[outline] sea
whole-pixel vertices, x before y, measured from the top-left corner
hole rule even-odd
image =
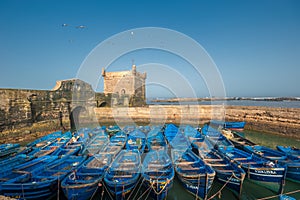
[[[285,108],[300,108],[300,101],[286,101],[288,100],[282,101],[266,101],[260,100],[262,101],[256,100],[237,100],[217,101],[193,101],[173,102],[155,102],[148,98],[147,103],[149,105],[223,105],[242,106],[254,106],[271,107],[275,107],[280,108],[278,107]]]

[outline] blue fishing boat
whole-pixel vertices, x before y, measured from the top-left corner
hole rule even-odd
[[[190,149],[183,151],[176,149],[172,149],[171,153],[172,157],[173,164],[175,165],[175,171],[178,178],[187,191],[194,195],[198,198],[206,199],[209,191],[211,187],[215,176],[215,172],[212,167],[206,164],[194,153]]]
[[[206,124],[206,125],[203,126],[201,130],[201,133],[206,136],[206,137],[211,143],[215,148],[232,146],[233,147],[234,145],[218,130]]]
[[[165,150],[153,150],[148,153],[147,153],[145,158],[143,162],[142,171],[143,183],[145,187],[146,190],[150,190],[150,193],[153,198],[158,200],[165,199],[169,190],[170,190],[173,184],[173,181],[175,173],[172,163],[171,159],[170,158]]]
[[[216,174],[215,179],[222,184],[226,184],[226,187],[230,189],[234,192],[241,198],[242,186],[245,176],[244,170],[240,168],[237,164],[231,162],[228,158],[224,156],[214,149],[212,144],[202,135],[195,129],[191,127],[187,126],[184,131],[185,131],[185,135],[189,140],[201,159],[205,161],[208,164],[215,170]]]
[[[243,150],[245,145],[252,146],[256,145],[255,143],[249,140],[243,136],[241,132],[238,132],[232,131],[228,129],[223,129],[222,128],[221,133],[230,140],[235,147]]]
[[[171,149],[179,149],[182,151],[184,151],[192,147],[191,146],[191,145],[187,138],[184,135],[180,130],[179,128],[172,124],[169,124],[166,128],[164,133],[165,133],[166,138],[169,146]]]
[[[286,168],[280,165],[255,155],[238,149],[233,147],[224,147],[219,149],[222,154],[227,157],[234,162],[241,166],[246,173],[246,178],[254,182],[272,190],[281,194],[283,189],[283,184],[285,180]]]
[[[19,154],[14,156],[10,157],[5,158],[7,159],[2,159],[0,162],[0,171],[2,171],[6,169],[11,169],[15,166],[17,166],[30,160],[34,158],[31,156],[30,156],[23,154]]]
[[[145,134],[149,133],[150,130],[151,132],[151,127],[149,126],[140,126],[136,128]]]
[[[102,180],[105,172],[112,160],[112,155],[105,153],[99,153],[90,157],[81,165],[74,171],[63,179],[61,183],[61,187],[63,191],[65,196],[69,199],[83,200],[90,199],[96,194],[97,190],[102,187]]]
[[[107,134],[110,136],[112,136],[116,133],[122,130],[121,129],[119,126],[115,125],[111,125],[107,127],[106,128]]]
[[[127,134],[135,130],[136,128],[136,126],[132,125],[129,125],[125,126],[122,130],[123,132]]]
[[[6,196],[23,199],[32,199],[51,198],[57,195],[59,183],[63,178],[78,166],[85,160],[85,157],[81,157],[67,156],[68,157],[63,157],[52,162],[39,168],[29,173],[20,172],[24,174],[15,178],[2,183],[1,187],[1,191],[4,196]]]
[[[10,165],[12,167],[9,167],[3,166],[0,171],[0,194],[3,194],[2,187],[3,183],[8,182],[10,182],[21,176],[23,176],[27,174],[31,174],[35,171],[38,171],[45,167],[45,165],[46,165],[58,159],[58,157],[56,156],[44,156],[42,157],[36,158],[31,160],[19,163],[17,161],[15,165],[14,166],[12,162]],[[19,158],[19,154],[17,157],[21,160],[23,160],[24,156],[21,157],[23,158]]]
[[[139,151],[141,155],[142,154],[143,154],[145,149],[146,143],[146,135],[142,132],[141,131],[136,129],[132,132],[130,132],[127,138],[126,145],[126,149],[129,150],[135,150],[135,149]]]
[[[112,163],[109,167],[104,176],[104,182],[107,187],[109,192],[113,195],[115,199],[127,199],[126,196],[130,194],[130,193],[138,183],[138,180],[140,176],[141,170],[141,159],[139,151],[135,150],[122,150],[116,157]]]
[[[10,155],[15,153],[19,151],[20,145],[18,144],[1,144],[0,147],[0,158],[2,158]]]
[[[114,144],[115,145],[121,146],[123,148],[125,145],[127,140],[127,136],[125,132],[121,131],[118,132],[112,136],[110,138],[110,142]]]
[[[63,136],[63,135],[62,131],[56,131],[58,132],[54,132],[50,134],[49,134],[37,139],[34,141],[27,144],[27,147],[36,147],[43,146],[47,144],[48,144],[48,142],[52,141],[58,138]]]
[[[53,140],[48,142],[44,146],[34,147],[30,147],[32,148],[30,152],[29,152],[26,154],[32,156],[36,157],[40,157],[42,156],[54,154],[55,152],[59,150],[59,148],[66,144],[71,138],[72,136],[71,132],[64,133],[62,137],[59,137]]]
[[[164,132],[166,140],[169,142],[173,140],[173,139],[176,135],[179,130],[178,127],[173,124],[167,124]]]
[[[280,164],[281,165],[286,167],[287,169],[286,177],[292,180],[299,181],[300,181],[300,159],[294,156],[288,155],[282,152],[263,146],[255,145],[257,146],[244,146],[245,150],[249,152],[272,161]]]
[[[155,150],[159,150],[161,149],[166,150],[167,146],[167,143],[162,131],[159,127],[154,127],[147,135],[147,142],[146,140],[148,151]]]
[[[277,146],[277,149],[282,152],[288,155],[294,156],[300,159],[300,148],[288,146]]]
[[[232,122],[216,120],[210,120],[209,125],[216,127],[217,127],[233,130],[239,131],[243,131],[245,126],[246,122],[242,121],[244,122]]]
[[[85,146],[83,150],[82,149],[81,154],[86,155],[92,155],[96,154],[109,142],[109,138],[107,134],[105,132],[101,132],[96,135],[93,136]]]

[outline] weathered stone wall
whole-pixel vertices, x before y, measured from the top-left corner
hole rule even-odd
[[[147,107],[111,108],[96,108],[95,111],[97,119],[100,123],[117,123],[121,124],[134,123],[156,123],[161,124],[165,123],[188,124],[193,124],[195,125],[207,123],[210,119],[221,119],[224,111],[222,106],[199,105],[184,105],[180,106],[160,105],[152,105]],[[300,109],[292,108],[281,108],[259,107],[225,106],[225,117],[227,121],[247,121],[245,129],[282,134],[294,137],[300,137]]]

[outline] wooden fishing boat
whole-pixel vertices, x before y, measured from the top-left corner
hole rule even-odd
[[[144,185],[146,190],[150,190],[150,192],[151,196],[155,199],[165,199],[167,196],[168,191],[170,190],[173,184],[173,181],[175,173],[172,163],[171,159],[170,158],[165,150],[153,150],[148,153],[147,153],[145,158],[143,162],[142,173],[143,181],[143,185]]]
[[[166,150],[167,148],[167,143],[163,134],[163,133],[160,128],[156,127],[158,128],[153,128],[147,135],[147,140],[146,140],[148,151],[157,150]]]
[[[300,158],[300,148],[288,146],[277,146],[277,149],[282,152],[288,155],[294,156],[298,158]]]
[[[211,187],[215,176],[215,172],[212,167],[206,164],[194,153],[190,149],[183,151],[176,149],[172,149],[171,153],[172,157],[173,164],[175,165],[175,171],[178,178],[187,191],[194,195],[198,198],[206,199],[209,191]]]
[[[220,131],[206,124],[206,125],[203,126],[201,130],[201,133],[206,136],[206,137],[211,143],[215,148],[234,146]]]
[[[50,141],[43,146],[35,147],[30,147],[32,148],[30,152],[29,152],[26,154],[32,156],[36,157],[39,157],[47,155],[55,154],[55,152],[59,150],[59,148],[66,144],[71,138],[72,136],[71,132],[64,133],[62,137],[59,137],[51,141]]]
[[[107,134],[110,136],[112,136],[116,133],[122,130],[121,129],[119,126],[115,125],[111,125],[107,127],[106,128]]]
[[[243,183],[245,176],[245,171],[239,166],[235,163],[231,162],[228,158],[219,153],[217,150],[214,149],[208,153],[200,153],[200,157],[204,160],[204,162],[211,166],[215,171],[216,173],[216,180],[222,184],[226,184],[226,187],[230,189],[234,192],[241,198],[242,192]]]
[[[30,156],[23,154],[19,154],[14,156],[10,157],[5,158],[7,159],[2,159],[0,162],[0,171],[2,171],[6,169],[12,169],[12,168],[28,161],[34,158],[31,156]]]
[[[20,145],[21,144],[1,144],[0,147],[0,158],[3,158],[15,153],[19,151]]]
[[[165,134],[168,144],[171,149],[179,149],[182,151],[184,151],[192,147],[191,146],[191,145],[187,138],[184,135],[179,129],[179,128],[172,124],[170,124],[166,127],[165,132]]]
[[[146,143],[146,135],[142,132],[136,129],[132,132],[130,132],[127,138],[126,145],[126,149],[129,150],[135,150],[135,149],[139,151],[141,155],[142,154],[143,154],[145,149]]]
[[[234,131],[233,131],[226,129],[222,129],[221,131],[224,136],[226,137],[226,135],[230,135],[230,137],[227,137],[232,143],[235,147],[243,150],[244,148],[244,146],[249,145],[247,146],[252,146],[256,145],[255,143],[242,136],[242,135]],[[227,134],[224,133],[226,132]]]
[[[211,166],[215,170],[216,174],[215,179],[222,184],[226,184],[226,187],[230,189],[234,192],[241,198],[242,186],[245,177],[245,173],[243,169],[240,168],[237,164],[233,163],[226,157],[219,153],[208,140],[195,129],[190,127],[185,127],[185,135],[191,143],[194,150],[204,162]]]
[[[81,152],[82,155],[92,155],[96,154],[101,151],[102,148],[109,142],[109,138],[107,134],[105,132],[101,132],[96,135],[93,136],[90,140],[85,146],[83,150]]]
[[[168,142],[171,142],[178,132],[179,131],[177,126],[176,126],[173,124],[167,124],[164,132],[165,137]]]
[[[286,168],[278,164],[271,162],[264,158],[258,156],[233,147],[224,147],[219,149],[220,152],[234,162],[241,166],[246,173],[246,178],[254,182],[272,190],[281,194],[283,189],[283,184],[285,180]]]
[[[127,134],[134,131],[136,128],[136,126],[132,125],[129,125],[125,126],[122,130],[123,132]]]
[[[236,121],[232,122],[224,121],[214,120],[210,120],[209,125],[214,127],[218,127],[227,129],[239,131],[243,131],[245,126],[246,122],[242,121],[244,122],[238,122]]]
[[[62,131],[56,131],[58,132],[54,132],[50,134],[49,134],[37,139],[34,141],[27,144],[27,147],[38,147],[43,146],[56,139],[63,136],[63,135]]]
[[[1,184],[1,188],[2,195],[16,198],[27,199],[32,199],[51,198],[57,195],[59,183],[63,178],[78,166],[86,159],[85,157],[72,156],[68,156],[55,160],[55,161],[41,167],[37,170],[33,171],[29,173],[20,172],[24,174]]]
[[[257,146],[244,146],[245,150],[249,152],[272,161],[286,167],[287,169],[286,177],[291,180],[300,181],[300,159],[297,157],[290,155],[288,155],[282,152],[263,146],[255,145]]]
[[[151,131],[151,127],[149,126],[140,126],[138,127],[136,128],[145,134],[147,134]]]
[[[101,183],[105,172],[112,160],[112,155],[105,153],[99,153],[90,157],[81,165],[74,171],[63,179],[61,183],[61,187],[63,191],[65,196],[69,199],[83,200],[90,199],[96,194],[97,190],[103,187]]]
[[[111,137],[110,138],[110,142],[114,144],[115,145],[121,146],[123,148],[125,145],[127,140],[127,136],[125,132],[121,131],[118,132]]]
[[[36,158],[31,160],[19,163],[17,161],[15,165],[12,164],[14,163],[8,164],[12,167],[9,167],[3,166],[0,171],[0,194],[3,194],[2,187],[3,183],[8,182],[10,182],[21,176],[23,176],[27,174],[31,174],[35,171],[38,171],[45,167],[45,165],[46,165],[58,159],[58,157],[56,156],[44,156],[42,157]],[[18,154],[18,156],[15,156],[19,159],[23,161],[24,157],[23,155],[21,159]]]
[[[141,170],[141,159],[139,151],[135,150],[122,150],[116,157],[109,167],[104,176],[104,181],[109,191],[115,199],[126,199],[126,197],[134,188],[138,184],[138,180],[140,176]]]

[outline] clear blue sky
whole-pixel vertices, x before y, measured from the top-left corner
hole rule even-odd
[[[0,0],[0,88],[21,88],[50,89],[54,87],[56,80],[74,78],[83,60],[96,45],[113,35],[126,30],[141,27],[162,27],[172,29],[184,33],[202,45],[210,55],[221,72],[228,96],[300,96],[300,1],[277,0],[239,1],[198,1],[126,1],[88,1],[22,0]],[[147,58],[147,54],[137,58],[139,54],[126,58],[115,63],[124,66],[117,66],[122,70],[130,69],[133,56],[137,65],[141,65],[145,62],[159,62],[153,59],[158,52],[151,52],[155,55]],[[77,29],[78,25],[85,25],[85,29]],[[149,95],[155,96],[154,89]],[[199,97],[207,94],[199,92]],[[70,25],[66,27],[61,26],[65,23]]]

